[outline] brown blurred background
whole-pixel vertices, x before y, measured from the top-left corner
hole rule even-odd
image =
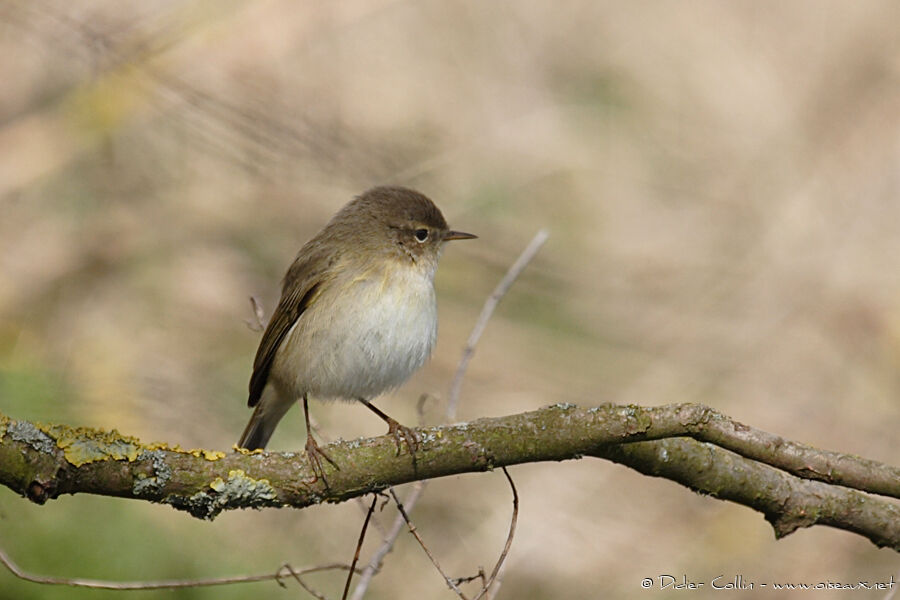
[[[271,312],[282,275],[297,249],[348,199],[376,183],[408,184],[435,198],[451,225],[481,235],[478,241],[448,248],[437,277],[442,332],[432,363],[379,405],[405,423],[415,423],[415,398],[429,392],[428,422],[439,422],[457,358],[486,295],[538,227],[550,229],[550,242],[501,305],[478,349],[462,392],[460,419],[519,412],[561,401],[581,404],[702,402],[755,426],[807,443],[899,464],[900,375],[900,3],[889,1],[648,2],[152,1],[140,2],[33,0],[0,6],[0,410],[16,418],[96,426],[184,446],[228,449],[247,421],[246,385],[259,334],[249,329],[251,293]],[[898,555],[852,535],[819,527],[777,541],[760,515],[596,459],[514,467],[521,498],[520,523],[499,597],[535,600],[638,596],[640,579],[665,573],[707,583],[718,574],[757,582],[882,581],[900,571]],[[296,566],[350,560],[362,515],[357,504],[230,514],[205,524],[165,507],[84,495],[33,507],[4,488],[0,493],[0,545],[26,568],[48,574],[123,579],[186,578],[272,571],[286,560]],[[510,511],[509,492],[501,473],[435,480],[413,517],[448,572],[463,577],[492,564],[503,545]],[[404,534],[370,591],[370,598],[452,597],[413,539]],[[350,404],[315,404],[312,412],[330,438],[382,434],[383,423]],[[2,598],[96,598],[104,593],[39,587],[0,573]],[[304,597],[270,584],[158,594],[181,598]],[[276,432],[272,449],[300,449],[304,441],[299,410]],[[342,574],[309,578],[331,597],[339,597]],[[380,541],[376,531],[365,544],[364,559]],[[693,599],[715,595],[708,584]]]

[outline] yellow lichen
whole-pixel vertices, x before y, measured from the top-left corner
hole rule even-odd
[[[236,445],[232,445],[232,450],[233,450],[244,455],[254,455],[263,454],[265,450],[259,449],[249,450],[245,448],[240,447]]]
[[[93,462],[107,460],[120,460],[135,461],[143,451],[163,451],[187,454],[210,461],[215,461],[227,456],[224,452],[215,450],[197,449],[186,450],[177,445],[171,446],[164,442],[154,442],[143,446],[139,439],[121,434],[117,430],[105,431],[91,428],[60,425],[35,423],[35,428],[54,440],[57,447],[63,450],[66,459],[76,467]],[[9,419],[0,413],[0,437],[5,433]]]
[[[232,496],[231,501],[235,500],[239,497],[244,497],[253,495],[261,492],[268,499],[274,498],[274,492],[268,479],[255,479],[249,476],[241,469],[229,470],[227,482],[220,477],[216,477],[208,486],[213,490],[221,494],[227,494]]]
[[[214,461],[226,457],[225,453],[221,451],[202,449],[192,449],[188,450],[184,449],[179,445],[169,445],[163,442],[155,442],[145,446],[149,450],[159,450],[184,454],[188,454],[199,458],[203,458],[209,461]]]
[[[165,442],[152,442],[145,447],[149,451],[159,450],[164,451],[178,451],[179,449],[177,446],[173,447]]]
[[[215,461],[225,457],[226,456],[224,452],[204,449],[194,449],[189,452],[194,456],[201,457],[209,461]]]
[[[57,447],[63,450],[67,460],[75,466],[79,466],[96,461],[109,460],[135,460],[142,450],[140,442],[137,438],[122,435],[117,430],[105,431],[81,427],[75,428],[62,425],[53,425],[35,424],[39,429],[56,440]]]

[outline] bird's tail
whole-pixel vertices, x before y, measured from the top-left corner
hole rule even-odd
[[[270,387],[264,393],[256,407],[237,445],[248,450],[264,449],[276,427],[293,403],[292,401],[285,402]]]

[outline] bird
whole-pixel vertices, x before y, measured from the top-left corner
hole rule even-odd
[[[311,431],[308,399],[359,401],[386,422],[400,454],[403,440],[414,455],[418,441],[414,432],[371,404],[374,398],[401,385],[428,360],[437,339],[437,314],[434,277],[443,248],[447,241],[477,238],[473,234],[451,230],[437,206],[422,193],[400,186],[378,186],[363,192],[340,209],[320,232],[301,248],[283,278],[281,297],[265,329],[254,359],[247,404],[255,409],[237,445],[250,450],[264,449],[279,422],[295,402],[302,403],[307,433],[305,449],[317,479],[323,472],[320,457],[337,466],[317,443]]]

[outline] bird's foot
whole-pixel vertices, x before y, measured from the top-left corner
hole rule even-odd
[[[323,468],[321,459],[323,458],[333,466],[336,470],[340,470],[334,460],[319,446],[314,437],[310,434],[307,438],[305,449],[310,465],[313,471],[313,478],[304,482],[311,484],[315,483],[321,478],[326,488],[329,486]]]
[[[397,446],[397,457],[401,454],[403,442],[405,442],[409,450],[410,455],[414,456],[419,444],[419,438],[414,430],[402,425],[393,418],[388,417],[386,420],[389,426],[388,434],[393,437]]]

